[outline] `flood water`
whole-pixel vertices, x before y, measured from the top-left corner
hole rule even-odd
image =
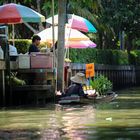
[[[18,107],[14,109],[0,109],[0,140],[139,140],[140,138],[140,88],[132,88],[130,89],[118,91],[119,95],[115,101],[108,103],[104,104],[72,105],[63,105],[63,106],[52,103],[47,104],[45,107],[41,107],[27,108]]]

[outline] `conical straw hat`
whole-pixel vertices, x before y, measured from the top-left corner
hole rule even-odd
[[[72,82],[81,84],[85,84],[86,83],[85,74],[78,72],[80,73],[78,73],[74,76],[70,78]]]

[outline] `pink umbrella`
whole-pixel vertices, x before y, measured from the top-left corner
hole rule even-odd
[[[96,46],[96,44],[90,40],[84,40],[82,41],[68,41],[66,45],[65,43],[65,47],[68,48],[80,48],[78,49],[85,48],[95,48]]]
[[[90,32],[95,33],[98,31],[96,29],[90,21],[82,17],[72,14],[68,14],[67,17],[68,15],[68,23],[71,28],[79,30],[85,32]],[[55,15],[54,18],[54,24],[57,25],[58,25],[58,15]],[[46,22],[52,24],[52,17],[51,17],[47,19],[46,18]]]

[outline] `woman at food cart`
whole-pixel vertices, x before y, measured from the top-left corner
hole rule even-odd
[[[32,38],[32,43],[29,48],[29,54],[32,52],[40,52],[39,47],[41,38],[37,35],[34,35]]]

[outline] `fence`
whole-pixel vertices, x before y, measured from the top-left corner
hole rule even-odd
[[[108,77],[109,80],[113,83],[113,87],[114,89],[119,88],[134,86],[135,85],[140,86],[140,67],[132,66],[128,65],[130,66],[121,66],[107,65],[95,64],[95,71],[96,75],[100,75],[101,74],[107,77]],[[85,64],[73,63],[71,64],[72,74],[72,75],[76,75],[74,74],[80,71],[85,71]]]

